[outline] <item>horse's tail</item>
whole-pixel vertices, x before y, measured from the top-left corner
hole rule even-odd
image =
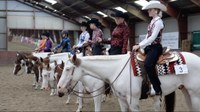
[[[104,82],[105,84],[105,93],[104,93],[107,97],[108,93],[109,95],[110,93],[111,88],[109,83]]]
[[[170,94],[165,96],[165,104],[166,112],[174,112],[175,102],[175,91],[171,93]]]

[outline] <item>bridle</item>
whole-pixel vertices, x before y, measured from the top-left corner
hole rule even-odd
[[[88,97],[83,97],[78,95],[78,93],[81,94],[85,94],[83,92],[79,92],[74,90],[75,86],[78,84],[78,80],[73,87],[70,89],[73,90],[69,93],[70,95],[73,91],[77,97],[86,98],[91,98],[96,97],[100,95],[104,94],[105,91],[109,89],[109,87],[108,87],[101,93],[94,96]],[[109,83],[110,86],[112,86],[116,80],[117,80],[124,70],[131,58],[131,56],[130,56],[125,64],[122,69],[112,83],[107,82],[109,81],[104,80],[102,81]],[[105,88],[103,87],[105,86],[101,87],[94,91],[90,92],[90,94],[95,92],[103,88]],[[74,66],[73,68],[71,76],[72,74],[72,77],[75,69],[75,68]],[[102,80],[102,79],[95,77],[96,78]],[[92,77],[94,77],[93,75]]]

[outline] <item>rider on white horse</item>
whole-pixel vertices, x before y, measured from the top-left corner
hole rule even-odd
[[[85,47],[87,47],[83,45],[86,44],[87,44],[90,38],[90,35],[87,30],[88,24],[86,22],[82,22],[81,25],[80,30],[81,28],[82,33],[80,34],[79,43],[78,44],[73,46],[73,49],[78,49],[82,52],[83,52],[84,57],[85,55]]]
[[[164,26],[163,22],[161,18],[162,14],[162,11],[166,11],[167,10],[166,6],[162,4],[158,1],[150,1],[148,5],[145,6],[141,9],[145,10],[149,10],[148,11],[149,16],[153,18],[151,21],[151,22],[148,27],[148,32],[144,40],[137,45],[133,46],[133,50],[137,50],[140,48],[144,48],[146,56],[145,63],[144,65],[148,75],[149,79],[153,86],[153,88],[150,93],[152,95],[161,95],[162,93],[161,87],[160,86],[161,84],[159,79],[156,73],[155,67],[160,55],[162,54],[163,49],[161,43],[162,33]]]

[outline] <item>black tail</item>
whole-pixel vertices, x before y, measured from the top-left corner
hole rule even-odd
[[[165,104],[166,112],[174,112],[175,102],[175,91],[169,94],[170,95],[165,96]]]
[[[104,82],[105,84],[105,95],[107,96],[109,94],[111,89],[109,83]]]

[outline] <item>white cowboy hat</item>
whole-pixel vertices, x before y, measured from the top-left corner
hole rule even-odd
[[[163,11],[167,11],[167,10],[166,6],[161,3],[159,2],[161,1],[149,1],[151,2],[147,2],[149,3],[141,9],[143,10],[147,10],[150,9],[155,8],[159,9]]]

